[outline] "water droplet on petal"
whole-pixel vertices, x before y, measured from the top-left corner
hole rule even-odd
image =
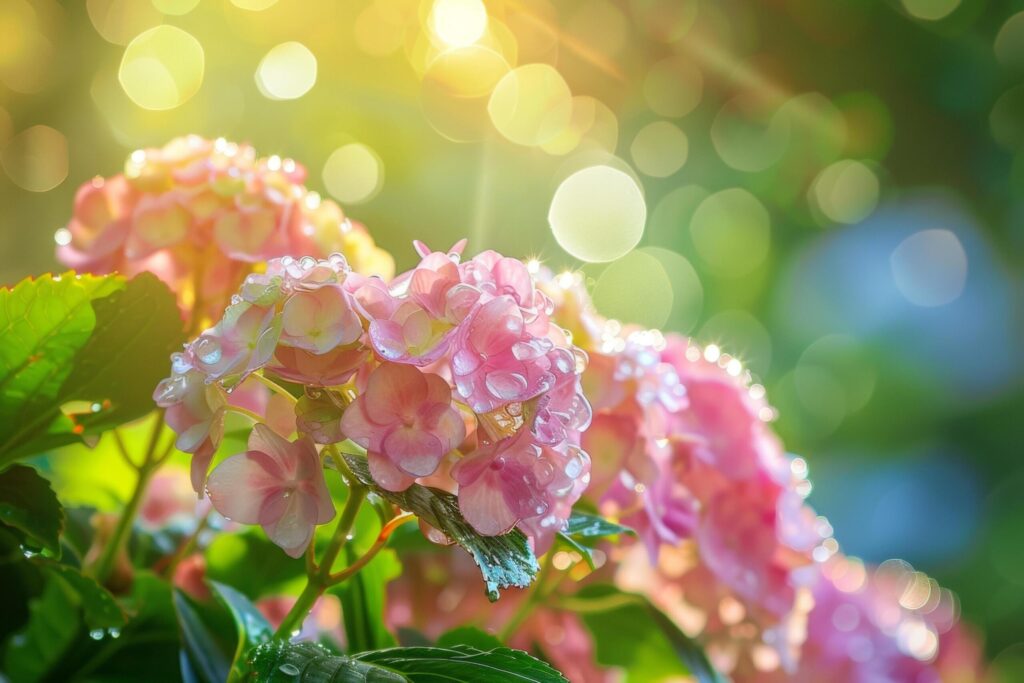
[[[297,675],[301,672],[294,664],[286,663],[279,666],[279,671],[286,675],[293,676]]]
[[[512,372],[493,372],[487,374],[485,380],[486,385],[489,391],[496,397],[503,400],[512,400],[521,397],[528,385],[526,378],[520,374]]]

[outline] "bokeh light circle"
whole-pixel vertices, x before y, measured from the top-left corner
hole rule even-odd
[[[997,59],[1004,66],[1016,68],[1024,68],[1024,11],[1011,15],[1001,27],[995,39],[994,46],[994,52]]]
[[[548,219],[557,242],[570,255],[587,262],[608,262],[622,257],[636,246],[642,237],[646,218],[646,205],[640,187],[630,175],[611,166],[599,165],[578,170],[561,182],[554,195],[549,210]]]
[[[198,92],[203,82],[205,63],[204,51],[198,40],[182,29],[167,25],[161,25],[143,32],[130,42],[125,51],[119,67],[118,78],[126,94],[140,107],[151,110],[167,110],[180,106]]]
[[[606,317],[626,323],[633,323],[649,328],[663,328],[673,309],[673,290],[672,283],[661,261],[653,255],[637,250],[629,253],[607,265],[598,277],[593,292],[593,301],[598,312]]]
[[[691,236],[697,252],[706,263],[718,273],[729,276],[740,276],[749,273],[761,264],[767,256],[770,245],[770,218],[768,212],[761,202],[749,192],[739,187],[716,192],[704,199],[695,211],[690,223]]]
[[[682,333],[688,333],[694,328],[699,320],[703,305],[703,288],[696,270],[684,256],[671,250],[658,247],[645,247],[636,251],[656,258],[665,270],[671,285],[672,297],[672,305],[667,319],[663,325],[667,329]]]
[[[241,9],[256,12],[265,10],[276,4],[278,0],[231,0],[231,3],[235,6]]]
[[[823,169],[812,184],[811,197],[816,207],[831,221],[847,224],[855,224],[866,218],[877,206],[880,188],[879,180],[873,171],[866,165],[858,161],[850,160],[841,160]]]
[[[904,240],[894,249],[890,257],[890,263],[893,279],[898,289],[909,302],[922,307],[935,307],[945,305],[957,299],[964,290],[968,269],[967,255],[959,239],[952,231],[944,229],[927,229],[915,233]]]
[[[555,155],[565,155],[577,148],[594,125],[596,120],[598,101],[590,96],[573,96],[572,101],[572,112],[569,124],[555,137],[539,146],[546,152]]]
[[[181,16],[186,14],[193,10],[199,4],[199,0],[152,0],[154,7],[161,12],[167,15]]]
[[[32,192],[46,192],[60,185],[68,175],[68,143],[64,135],[53,128],[43,125],[36,125],[25,130],[13,137],[3,148],[0,160],[6,173],[17,186]]]
[[[104,40],[117,45],[126,45],[141,32],[160,23],[162,18],[159,9],[146,0],[87,0],[86,9],[92,25]]]
[[[553,139],[569,125],[572,113],[572,94],[563,77],[555,68],[547,64],[528,64],[512,70],[503,77],[494,88],[488,104],[488,111],[495,128],[505,137],[515,143],[526,146],[541,145]]]
[[[715,344],[721,351],[739,359],[743,364],[755,372],[763,375],[768,372],[772,361],[772,347],[771,336],[763,324],[749,312],[741,310],[726,310],[718,313],[706,321],[695,337],[703,344]]]
[[[990,112],[989,121],[992,135],[999,144],[1009,149],[1015,150],[1024,147],[1024,85],[1017,85],[1007,90],[997,99]]]
[[[280,44],[272,48],[261,60],[256,73],[256,83],[261,93],[270,99],[283,100],[296,99],[307,93],[315,85],[317,74],[317,59],[303,43],[292,41]]]
[[[953,12],[960,4],[960,0],[902,0],[903,7],[910,15],[916,18],[931,21],[936,21],[944,18]]]
[[[373,198],[379,191],[383,182],[383,165],[376,153],[365,144],[351,143],[335,150],[326,161],[322,173],[324,184],[331,195],[341,202],[347,204],[356,204],[365,202]]]
[[[792,117],[766,107],[761,103],[746,97],[737,97],[723,105],[713,121],[710,132],[713,146],[725,164],[736,170],[747,172],[759,172],[767,169],[779,161],[785,152],[791,138]]]
[[[643,84],[644,98],[648,105],[656,114],[671,118],[682,117],[694,110],[701,101],[703,90],[703,77],[701,72],[691,61],[680,56],[665,59],[652,66]]]
[[[634,164],[640,172],[653,177],[668,177],[677,172],[686,163],[689,147],[688,138],[684,132],[670,122],[658,121],[647,125],[638,132],[631,145],[630,151]]]
[[[443,52],[431,62],[424,73],[420,93],[420,103],[428,123],[441,135],[456,142],[468,142],[481,139],[489,128],[490,122],[487,110],[489,97],[494,87],[511,70],[505,59],[495,51],[479,45],[472,45]]]
[[[488,15],[482,0],[435,0],[430,13],[429,23],[431,29],[440,42],[450,48],[464,47],[473,44],[483,36],[488,26]]]

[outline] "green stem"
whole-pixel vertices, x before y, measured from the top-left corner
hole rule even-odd
[[[544,591],[545,584],[553,569],[554,548],[552,548],[545,557],[545,561],[539,573],[533,589],[510,619],[500,631],[499,640],[506,642],[513,635],[532,612],[535,607],[547,597],[548,593]]]
[[[283,620],[275,633],[274,638],[280,640],[286,640],[290,638],[293,631],[299,627],[325,589],[334,583],[331,579],[331,568],[342,548],[349,539],[359,509],[367,493],[366,487],[351,481],[349,495],[335,531],[318,567],[312,562],[313,572],[307,572],[307,584],[293,606]]]
[[[273,392],[285,398],[294,405],[299,400],[284,388],[272,380],[260,373],[254,373],[249,377],[261,383]]]
[[[137,466],[138,476],[135,487],[125,507],[122,511],[114,531],[92,569],[91,574],[102,584],[107,580],[117,557],[130,532],[139,508],[145,495],[148,484],[160,463],[155,457],[157,445],[164,426],[165,414],[161,408],[158,413],[152,430],[142,464]]]
[[[248,409],[239,406],[229,405],[224,408],[228,412],[235,413],[246,417],[257,423],[262,423],[265,421],[263,417]]]

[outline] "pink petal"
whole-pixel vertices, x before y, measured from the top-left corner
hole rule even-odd
[[[444,444],[435,436],[429,432],[407,427],[398,427],[387,434],[383,441],[382,448],[385,455],[400,469],[413,476],[428,476],[435,471],[440,460],[445,454]]]
[[[488,470],[472,484],[460,487],[458,497],[460,510],[468,522],[482,535],[492,536],[502,534],[508,531],[517,523],[518,519],[505,500],[500,475],[492,470]]]
[[[381,424],[388,424],[406,412],[414,412],[427,398],[427,383],[422,372],[414,367],[408,365],[392,363],[383,363],[370,375],[365,394],[367,415],[370,419]]]
[[[282,514],[275,520],[262,525],[270,539],[292,557],[300,557],[312,539],[315,527],[316,511],[315,501],[306,496],[292,494],[289,498],[288,504]]]
[[[265,468],[266,457],[260,458],[253,451],[230,457],[218,465],[210,475],[206,486],[211,502],[216,510],[229,519],[246,524],[255,524],[260,522],[261,512],[268,494],[279,488],[281,480],[270,475]]]
[[[406,489],[413,483],[415,479],[398,469],[388,457],[374,451],[368,451],[367,455],[370,472],[375,482],[383,488],[392,491],[401,491]]]

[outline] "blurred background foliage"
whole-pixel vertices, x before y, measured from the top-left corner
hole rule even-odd
[[[788,449],[807,458],[815,484],[809,498],[832,522],[845,551],[873,562],[901,556],[960,593],[964,615],[984,630],[991,657],[1024,659],[1024,514],[1022,257],[1024,242],[1024,4],[963,0],[365,0],[0,0],[0,283],[57,268],[52,252],[78,186],[93,176],[120,172],[130,151],[191,132],[242,141],[307,165],[310,187],[339,200],[404,267],[414,262],[409,240],[425,237],[438,249],[468,235],[471,253],[488,247],[540,260],[555,270],[583,267],[602,313],[683,333],[740,357],[767,387]],[[621,170],[581,180],[575,172],[595,164]]]

